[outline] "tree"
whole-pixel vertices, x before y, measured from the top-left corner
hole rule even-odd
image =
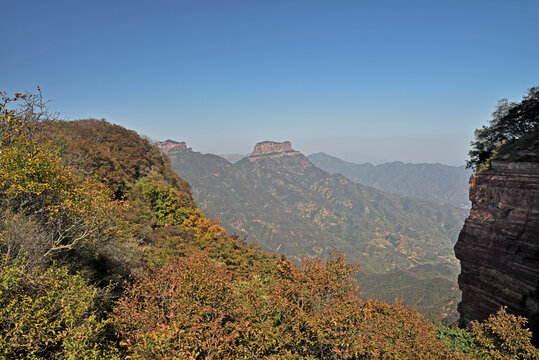
[[[506,307],[501,307],[495,315],[491,314],[487,320],[482,323],[472,322],[472,332],[474,339],[477,344],[476,355],[483,358],[498,360],[512,360],[539,359],[539,351],[531,343],[532,332],[525,327],[527,322],[526,318],[507,313]]]
[[[539,131],[539,87],[532,87],[520,103],[508,102],[507,98],[499,101],[495,111],[492,113],[492,117],[488,125],[474,131],[474,139],[471,143],[472,148],[469,152],[470,159],[466,162],[467,168],[472,168],[476,171],[489,166],[489,162],[499,151],[502,147],[512,143],[526,136],[536,136]]]

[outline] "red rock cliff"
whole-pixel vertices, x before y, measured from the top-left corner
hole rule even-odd
[[[256,144],[253,151],[249,156],[250,159],[255,159],[261,156],[279,157],[283,156],[299,154],[299,152],[292,149],[291,142],[289,141],[281,142],[265,141]]]
[[[171,153],[175,152],[179,152],[187,150],[187,147],[185,142],[177,142],[169,139],[169,140],[164,141],[162,142],[158,142],[157,145],[161,152],[168,156]]]
[[[498,160],[492,162],[492,169],[472,176],[470,180],[470,197],[472,208],[455,246],[456,257],[461,261],[461,273],[459,277],[459,285],[462,292],[462,300],[459,305],[460,319],[462,326],[472,320],[483,320],[503,306],[507,306],[510,312],[528,317],[530,329],[534,332],[534,341],[537,345],[539,326],[539,162],[515,162]],[[535,153],[536,158],[539,159],[539,153]]]

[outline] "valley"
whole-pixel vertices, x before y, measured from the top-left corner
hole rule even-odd
[[[292,148],[290,143],[263,142],[256,145],[252,154],[234,163],[212,154],[200,154],[181,143],[170,141],[157,144],[169,158],[176,173],[191,184],[193,195],[198,205],[208,217],[218,219],[227,231],[243,237],[271,253],[282,253],[299,264],[304,257],[320,257],[327,260],[334,251],[344,252],[349,262],[359,262],[362,270],[359,280],[366,296],[394,300],[399,297],[406,304],[424,306],[425,298],[410,290],[424,288],[425,295],[434,283],[438,291],[429,293],[437,299],[431,304],[444,303],[446,308],[433,304],[434,311],[424,311],[433,318],[451,321],[456,320],[456,306],[459,296],[456,279],[459,269],[457,261],[453,254],[453,246],[468,210],[408,197],[403,197],[381,191],[373,187],[354,183],[342,175],[329,173],[317,167],[305,156]]]

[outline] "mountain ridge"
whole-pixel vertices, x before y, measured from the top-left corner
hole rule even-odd
[[[308,155],[308,158],[317,166],[329,172],[341,174],[353,182],[371,186],[387,192],[402,196],[410,196],[444,205],[450,205],[463,208],[470,208],[470,203],[468,197],[468,182],[471,172],[462,166],[451,166],[438,163],[433,164],[427,163],[406,163],[397,161],[375,165],[369,163],[357,164],[345,161],[333,156],[321,152]]]

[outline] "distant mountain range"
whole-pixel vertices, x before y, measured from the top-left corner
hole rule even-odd
[[[306,157],[292,148],[290,143],[263,142],[256,145],[252,154],[233,164],[219,156],[194,152],[181,143],[167,141],[159,144],[163,152],[168,155],[173,169],[191,184],[195,200],[208,217],[219,219],[228,232],[244,236],[266,250],[275,253],[282,253],[299,262],[304,256],[320,256],[326,259],[335,249],[345,253],[350,262],[360,262],[364,277],[363,282],[370,287],[366,293],[370,296],[389,294],[386,290],[377,288],[368,278],[369,274],[379,276],[386,274],[412,272],[414,283],[428,281],[441,284],[444,300],[454,311],[458,295],[456,286],[457,262],[453,254],[453,246],[468,211],[408,197],[399,197],[368,186],[357,184],[341,175],[329,173],[317,167]],[[403,293],[397,290],[390,293],[402,297]],[[447,279],[446,283],[434,279]]]
[[[235,153],[233,154],[219,154],[219,156],[227,160],[232,163],[234,163],[248,156],[248,155]]]
[[[356,183],[367,185],[401,196],[410,196],[434,202],[440,204],[466,208],[470,207],[468,196],[468,180],[473,172],[463,166],[451,166],[439,164],[415,164],[399,162],[391,162],[378,165],[373,165],[369,163],[357,164],[345,161],[333,156],[321,152],[307,156],[313,164],[326,171],[341,174]]]

